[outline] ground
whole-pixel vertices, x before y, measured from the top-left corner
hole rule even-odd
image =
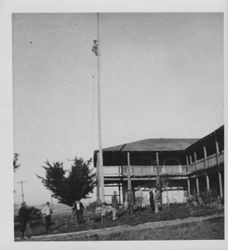
[[[156,229],[149,229],[138,231],[123,233],[110,234],[105,240],[201,240],[224,239],[224,220],[223,216],[218,218],[213,219],[206,221],[194,222],[187,224],[180,224],[180,225],[164,227]],[[103,237],[96,239],[97,240],[101,240]]]
[[[73,215],[69,214],[64,216],[59,216],[54,218],[54,223],[52,226],[50,234],[56,234],[49,237],[44,235],[42,236],[33,237],[32,240],[102,240],[155,240],[178,239],[224,239],[224,212],[222,208],[199,207],[187,207],[183,204],[178,206],[172,206],[161,211],[157,214],[152,214],[149,208],[135,212],[130,218],[127,214],[123,214],[117,221],[111,221],[109,217],[103,222],[89,220],[81,226],[78,226],[76,219]],[[44,231],[43,227],[33,228],[33,235],[42,235]],[[85,231],[89,229],[89,236],[87,232],[80,233],[80,231]],[[59,235],[62,233],[63,236]]]

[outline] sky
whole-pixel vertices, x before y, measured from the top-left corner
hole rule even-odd
[[[101,61],[101,102],[103,147],[106,147],[148,138],[201,138],[224,124],[223,33],[223,15],[219,13],[146,13],[140,14],[112,13],[102,13],[100,17]],[[93,40],[97,38],[96,13],[82,14],[76,13],[68,14],[18,14],[12,14],[13,79],[14,152],[19,153],[19,162],[21,166],[15,173],[15,203],[21,202],[21,195],[19,181],[24,180],[25,201],[31,205],[43,203],[50,198],[50,194],[35,175],[45,175],[42,167],[47,159],[51,162],[62,161],[66,170],[73,163],[68,160],[78,156],[88,159],[93,156],[93,151],[98,148],[97,137],[97,103],[96,92],[97,58],[91,51]]]

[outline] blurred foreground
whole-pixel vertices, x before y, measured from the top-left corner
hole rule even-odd
[[[79,225],[77,222],[77,218],[71,213],[53,214],[53,221],[50,230],[49,235],[45,234],[44,226],[42,223],[32,226],[33,237],[28,240],[95,240],[141,240],[145,239],[152,240],[181,239],[224,239],[224,209],[220,207],[191,206],[181,205],[172,205],[169,207],[165,207],[158,213],[151,213],[151,209],[147,208],[135,211],[134,214],[129,216],[125,211],[119,210],[118,219],[114,221],[111,220],[111,214],[106,215],[102,223],[100,216],[92,216],[88,211],[84,217],[85,222]],[[19,231],[15,229],[15,239],[18,240],[19,235]],[[111,227],[112,229],[109,234],[102,233]],[[89,237],[86,232],[81,234],[79,232],[89,230],[90,234]],[[95,229],[103,229],[97,234]],[[59,234],[64,234],[64,238]],[[149,227],[146,226],[148,223],[150,223]],[[119,229],[116,232],[115,228]],[[127,228],[132,230],[125,230]],[[73,232],[78,232],[74,234]]]

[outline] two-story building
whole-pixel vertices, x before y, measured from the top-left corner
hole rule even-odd
[[[148,139],[120,145],[103,149],[104,180],[106,201],[111,194],[108,190],[116,189],[118,193],[120,203],[124,203],[126,191],[130,189],[134,190],[138,187],[142,187],[146,194],[149,188],[155,188],[157,178],[158,174],[166,178],[169,202],[185,202],[185,198],[187,194],[200,193],[207,190],[215,190],[222,198],[224,194],[224,126],[222,126],[210,134],[200,139],[195,138],[191,139],[176,138]],[[94,165],[97,167],[98,151],[94,151]],[[164,203],[168,201],[165,195],[162,199]]]

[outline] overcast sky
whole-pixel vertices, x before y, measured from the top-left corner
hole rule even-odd
[[[101,67],[102,123],[103,145],[105,147],[142,139],[162,137],[190,138],[203,137],[223,124],[223,15],[218,13],[140,14],[104,14],[100,15],[101,49]],[[19,180],[26,180],[25,188],[25,198],[28,204],[37,204],[45,202],[50,196],[35,174],[44,174],[42,167],[45,160],[54,161],[63,161],[66,168],[72,163],[66,160],[80,155],[86,159],[90,158],[97,147],[96,94],[96,83],[91,78],[96,75],[97,65],[95,55],[91,52],[92,42],[96,37],[96,14],[14,14],[12,18],[13,26],[13,64],[14,152],[20,153],[19,162],[21,166],[15,174],[15,202],[21,202]]]

